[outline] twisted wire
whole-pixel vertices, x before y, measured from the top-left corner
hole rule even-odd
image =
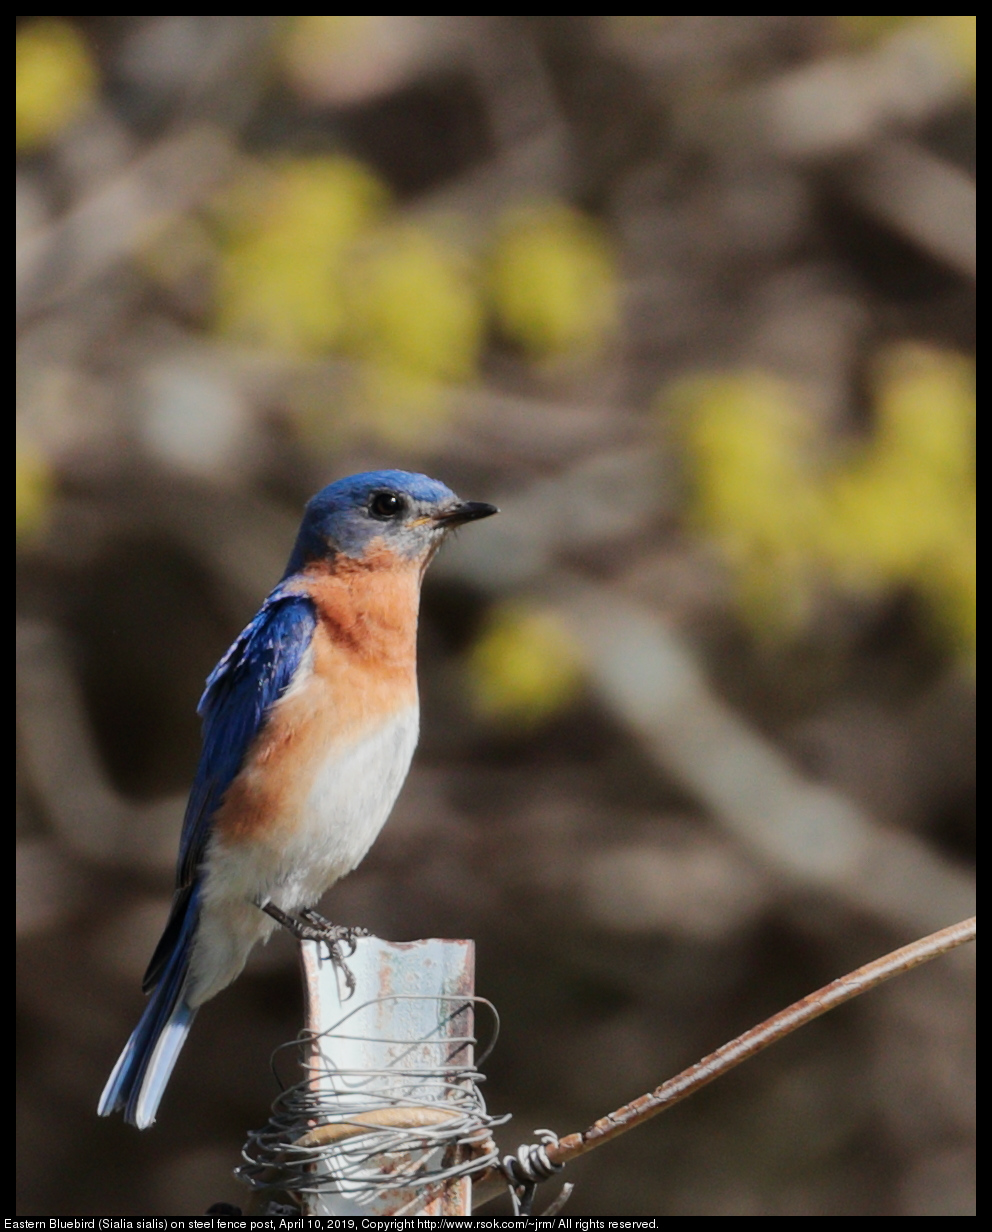
[[[539,1129],[534,1132],[540,1136],[540,1141],[534,1144],[518,1146],[517,1154],[505,1156],[500,1167],[509,1182],[515,1186],[533,1185],[550,1178],[564,1169],[564,1164],[550,1160],[546,1151],[547,1146],[557,1144],[558,1138],[554,1132],[546,1129]]]
[[[531,1215],[537,1185],[562,1171],[564,1163],[553,1161],[548,1157],[546,1148],[559,1142],[554,1130],[538,1129],[534,1131],[539,1137],[539,1142],[532,1144],[520,1144],[516,1155],[506,1155],[498,1166],[510,1185],[510,1194],[515,1215]],[[560,1201],[554,1205],[556,1211],[564,1204],[571,1192],[573,1186],[566,1186]]]

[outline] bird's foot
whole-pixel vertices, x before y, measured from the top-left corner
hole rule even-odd
[[[305,923],[321,933],[320,939],[330,943],[345,943],[350,947],[348,957],[354,953],[357,940],[372,935],[368,929],[357,926],[346,926],[333,924],[315,910],[307,907],[299,912],[300,917]]]
[[[342,976],[348,989],[349,999],[355,990],[355,977],[345,961],[355,953],[357,940],[371,935],[368,929],[356,926],[335,925],[313,909],[307,908],[300,911],[300,918],[319,935],[319,939],[326,944],[329,959]]]
[[[355,953],[357,939],[371,935],[368,930],[360,927],[335,925],[313,909],[303,909],[295,916],[283,911],[270,902],[261,908],[299,940],[322,942],[326,945],[329,959],[345,981],[349,998],[355,992],[356,979],[345,961]]]

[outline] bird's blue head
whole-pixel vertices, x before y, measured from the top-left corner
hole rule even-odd
[[[352,475],[328,485],[308,502],[286,575],[299,571],[311,562],[339,555],[361,560],[371,545],[381,546],[405,559],[419,559],[427,563],[448,531],[467,522],[492,515],[498,510],[490,504],[462,501],[446,485],[425,475],[395,470],[383,470]]]

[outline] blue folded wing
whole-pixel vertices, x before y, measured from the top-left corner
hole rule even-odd
[[[316,622],[314,607],[309,597],[279,587],[267,598],[260,611],[232,645],[209,676],[197,710],[203,720],[203,750],[185,814],[177,871],[177,887],[190,884],[204,855],[211,820],[232,780],[242,767],[246,753],[271,708],[288,687],[309,649]]]
[[[212,819],[228,787],[241,768],[251,744],[271,708],[292,681],[309,648],[317,619],[310,599],[279,586],[211,673],[198,709],[203,719],[203,750],[185,816],[177,868],[177,888],[169,920],[146,972],[143,987],[151,994],[147,1007],[107,1082],[98,1109],[102,1116],[123,1108],[126,1120],[142,1129],[153,1123],[162,1094],[196,1013],[186,1000],[186,981],[197,933],[201,889],[199,871],[207,846]]]
[[[211,822],[227,790],[241,768],[249,748],[272,706],[289,686],[308,651],[317,619],[311,599],[280,586],[273,591],[209,676],[197,710],[203,720],[203,749],[186,809],[177,864],[176,895],[170,920],[150,963],[142,985],[147,992],[155,986],[165,968],[185,921],[190,888],[195,884],[211,832]]]

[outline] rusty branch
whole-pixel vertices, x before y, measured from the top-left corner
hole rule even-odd
[[[971,917],[920,939],[875,960],[813,992],[724,1045],[655,1089],[605,1116],[584,1131],[569,1135],[545,1150],[552,1163],[564,1163],[590,1151],[632,1129],[693,1094],[727,1072],[815,1018],[887,981],[976,938],[976,917]],[[475,1207],[484,1204],[505,1187],[505,1179],[492,1168],[475,1179]]]

